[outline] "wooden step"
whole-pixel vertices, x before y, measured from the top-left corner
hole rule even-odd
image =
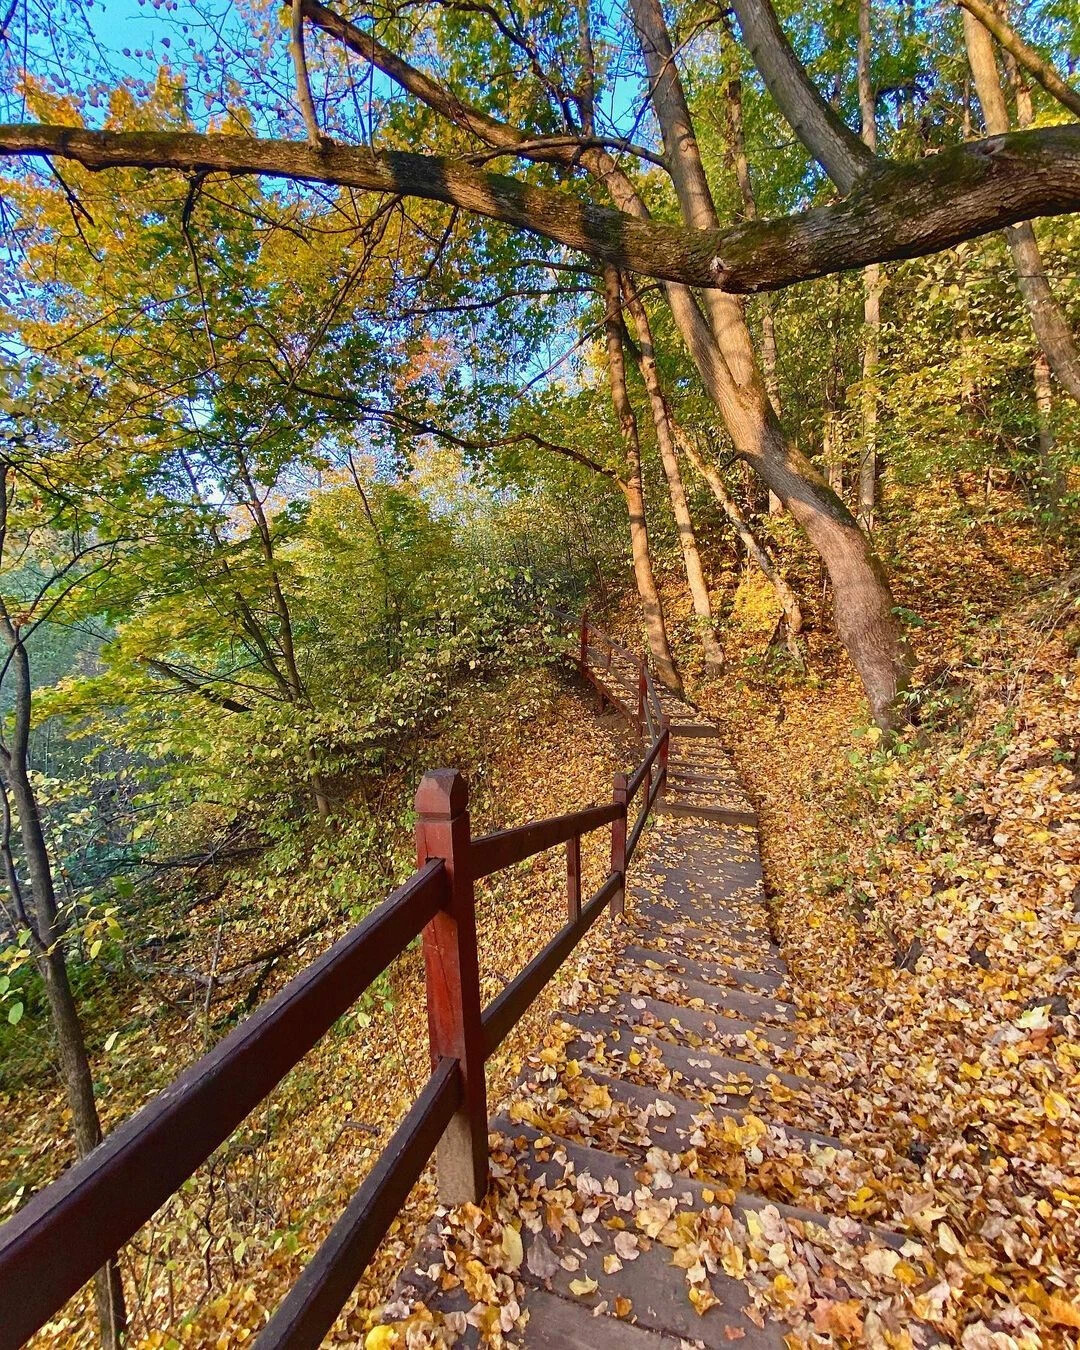
[[[682,801],[673,793],[658,798],[654,809],[656,813],[661,815],[695,817],[736,825],[758,825],[757,812],[733,809],[728,807],[699,805]]]

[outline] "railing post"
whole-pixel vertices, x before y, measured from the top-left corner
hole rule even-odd
[[[567,840],[566,846],[567,886],[567,914],[568,922],[575,923],[580,919],[581,907],[581,859],[580,836],[576,835]]]
[[[670,719],[665,713],[661,719],[661,728],[662,740],[659,753],[660,785],[658,789],[658,795],[665,795],[666,791],[670,745]]]
[[[624,913],[625,905],[626,844],[627,832],[627,775],[623,773],[616,773],[613,782],[613,799],[615,804],[622,807],[621,813],[612,823],[610,872],[620,874],[622,881],[618,889],[611,899],[609,909],[612,916],[620,916]]]
[[[446,905],[423,930],[430,1049],[433,1069],[442,1057],[457,1058],[463,1082],[463,1100],[439,1143],[437,1158],[440,1203],[451,1206],[467,1202],[480,1203],[488,1183],[488,1126],[473,883],[467,783],[458,771],[442,769],[426,772],[415,797],[417,858],[419,867],[432,858],[443,858],[450,886]]]
[[[580,651],[579,662],[583,674],[587,670],[588,664],[588,622],[587,611],[583,611],[581,617],[579,642],[580,640]]]
[[[638,657],[638,692],[637,715],[637,727],[639,739],[644,739],[645,712],[645,701],[647,694],[646,667],[646,659],[643,655]]]

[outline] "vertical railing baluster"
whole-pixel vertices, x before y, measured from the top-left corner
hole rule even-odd
[[[426,773],[415,797],[418,867],[432,858],[444,858],[448,881],[447,904],[424,929],[423,940],[427,986],[429,1039],[433,1069],[443,1056],[458,1059],[463,1081],[463,1101],[439,1143],[437,1158],[440,1202],[451,1206],[468,1202],[479,1203],[488,1188],[488,1120],[484,1066],[485,1059],[481,1012],[467,783],[458,771],[442,769]]]
[[[616,773],[613,782],[613,802],[623,808],[620,814],[612,823],[610,872],[620,874],[622,883],[610,902],[609,911],[614,916],[620,916],[624,913],[625,903],[626,844],[627,832],[627,775],[623,773]]]
[[[659,753],[660,775],[660,785],[658,789],[658,795],[666,794],[669,755],[670,747],[670,720],[665,713],[661,720],[661,733],[663,737]]]
[[[638,693],[637,716],[637,728],[639,739],[644,739],[645,700],[647,693],[646,668],[646,657],[641,655],[638,659]]]
[[[567,918],[569,923],[575,923],[580,919],[581,909],[581,840],[578,834],[566,841],[567,898]]]
[[[588,667],[588,640],[589,628],[587,615],[587,611],[583,611],[580,624],[580,652],[579,661],[583,675]]]

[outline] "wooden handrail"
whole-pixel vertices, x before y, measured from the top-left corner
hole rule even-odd
[[[633,776],[615,775],[612,802],[472,839],[465,780],[453,770],[426,773],[417,794],[417,871],[389,898],[92,1152],[34,1197],[0,1229],[0,1350],[16,1350],[123,1245],[236,1128],[400,953],[422,932],[426,970],[431,1078],[317,1253],[256,1341],[257,1350],[308,1350],[320,1344],[433,1152],[438,1154],[440,1198],[449,1205],[482,1198],[488,1180],[485,1063],[606,908],[618,916],[624,909],[627,867],[666,775],[670,730],[664,718]],[[481,1007],[475,919],[474,881],[565,843],[567,923],[485,1009]],[[646,663],[582,619],[580,658],[581,668],[639,731],[653,728],[659,699]],[[600,638],[609,652],[633,662],[639,678],[639,708],[635,714],[588,669],[590,633]],[[581,898],[581,838],[608,824],[611,828],[610,866],[603,884],[583,905]],[[640,811],[628,838],[628,807],[646,784]]]
[[[640,766],[629,780],[627,786],[627,796],[628,802],[633,800],[645,779],[649,776],[655,762],[661,754],[667,735],[665,730],[654,740]]]
[[[446,868],[436,859],[412,876],[381,905],[135,1115],[109,1134],[101,1145],[36,1195],[0,1229],[0,1348],[16,1350],[134,1234],[297,1063],[437,913],[446,895]]]
[[[614,820],[617,811],[612,803],[534,822],[515,828],[495,832],[472,840],[473,876],[476,880],[513,865],[552,847],[591,832]]]
[[[612,872],[583,908],[577,921],[568,923],[488,1006],[483,1015],[486,1054],[491,1056],[605,908],[621,884],[623,878]]]

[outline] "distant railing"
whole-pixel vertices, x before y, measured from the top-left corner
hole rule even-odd
[[[640,660],[581,620],[581,669],[650,741],[633,776],[615,775],[612,803],[473,838],[469,821],[467,784],[456,770],[427,772],[416,794],[417,871],[383,903],[100,1145],[37,1195],[0,1229],[0,1350],[16,1350],[113,1256],[258,1105],[416,936],[422,935],[426,975],[431,1076],[376,1164],[257,1340],[257,1350],[315,1347],[321,1343],[433,1152],[437,1152],[440,1199],[448,1205],[482,1198],[488,1183],[488,1118],[484,1065],[606,907],[616,916],[624,911],[627,868],[656,798],[666,782],[669,733],[646,663],[639,664],[639,695],[636,713],[603,689],[589,662],[590,641],[606,642],[609,661]],[[566,845],[566,924],[485,1009],[481,1007],[473,883],[551,848]],[[610,868],[601,886],[585,900],[581,894],[581,838],[610,824]],[[629,809],[641,793],[641,806],[628,834]]]

